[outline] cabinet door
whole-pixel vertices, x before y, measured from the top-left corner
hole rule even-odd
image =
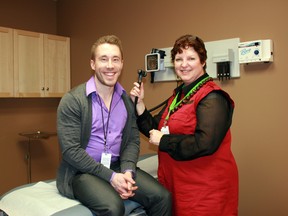
[[[14,96],[13,91],[14,84],[13,69],[13,30],[9,28],[0,27],[0,97],[12,97]]]
[[[19,30],[14,29],[14,66],[15,80],[14,91],[16,97],[41,97],[45,96],[44,80],[43,61],[43,34],[34,32]]]
[[[44,61],[45,83],[45,95],[48,97],[62,97],[70,88],[70,38],[66,37],[44,34]]]

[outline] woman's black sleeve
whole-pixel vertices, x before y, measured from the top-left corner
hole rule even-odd
[[[153,129],[158,129],[158,126],[162,115],[167,105],[167,103],[161,110],[158,114],[153,117],[150,112],[146,109],[145,110],[142,115],[138,116],[137,120],[137,124],[140,131],[143,134],[147,137],[149,137],[149,131]]]

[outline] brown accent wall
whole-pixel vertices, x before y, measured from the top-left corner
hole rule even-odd
[[[0,14],[0,26],[4,26],[58,34],[71,37],[71,63],[72,87],[87,80],[90,76],[89,59],[91,46],[95,39],[105,34],[116,34],[121,38],[124,46],[125,67],[120,81],[128,92],[137,78],[137,69],[144,69],[144,55],[150,52],[151,48],[167,47],[172,46],[176,38],[187,33],[195,34],[207,41],[219,40],[239,37],[241,41],[247,41],[261,39],[272,39],[274,43],[274,63],[268,64],[241,66],[241,78],[225,82],[218,82],[220,86],[228,92],[235,101],[236,105],[232,130],[233,139],[232,148],[238,164],[240,179],[240,191],[239,216],[265,216],[283,216],[287,214],[288,210],[286,203],[288,199],[288,174],[287,170],[288,160],[288,139],[286,135],[288,126],[288,118],[286,113],[288,106],[286,99],[288,71],[286,57],[288,30],[285,26],[288,15],[286,11],[288,3],[282,0],[268,1],[252,0],[232,1],[228,0],[208,1],[182,0],[154,0],[138,1],[126,0],[122,1],[68,0],[61,0],[57,2],[50,0],[31,0],[23,2],[19,0],[1,1]],[[54,130],[56,126],[54,121],[58,99],[34,99],[30,101],[26,99],[0,99],[0,120],[1,124],[0,143],[0,163],[1,173],[0,194],[15,186],[25,183],[26,176],[24,155],[25,151],[19,147],[19,143],[26,139],[19,137],[18,132],[35,129]],[[151,84],[148,76],[145,80],[146,105],[150,108],[167,98],[177,83],[172,82]],[[44,163],[57,160],[58,149],[48,150],[45,157],[35,151],[35,155],[43,165],[43,169],[54,168],[54,164],[50,166]],[[53,176],[46,173],[40,173],[34,162],[33,181]],[[142,137],[141,153],[157,151],[149,145],[146,138]],[[47,148],[56,145],[54,140],[47,143]],[[34,145],[33,151],[43,145]],[[31,20],[27,20],[28,15],[32,16]],[[22,123],[16,124],[20,119]]]

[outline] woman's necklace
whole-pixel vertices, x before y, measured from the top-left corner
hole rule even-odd
[[[209,81],[213,80],[213,78],[209,77],[205,77],[196,84],[179,102],[177,102],[177,98],[179,93],[177,94],[169,107],[169,111],[167,116],[166,117],[165,119],[167,122],[171,114],[175,112],[190,100],[201,87]]]

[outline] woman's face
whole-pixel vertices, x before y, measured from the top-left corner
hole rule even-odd
[[[198,53],[195,51],[193,47],[189,47],[186,49],[182,49],[183,53],[177,53],[175,57],[174,64],[176,74],[181,78],[185,85],[188,85],[194,81],[205,73],[203,67],[205,63],[202,64],[199,57]]]

